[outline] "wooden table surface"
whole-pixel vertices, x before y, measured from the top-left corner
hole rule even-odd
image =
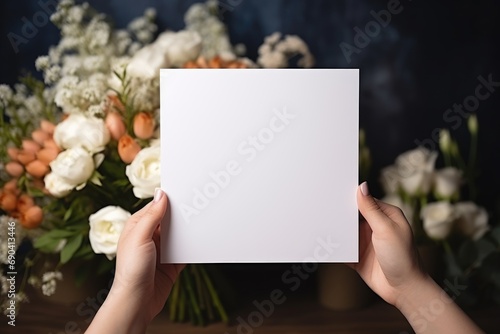
[[[157,317],[150,326],[147,333],[204,334],[251,334],[255,333],[270,334],[353,333],[382,333],[407,334],[413,332],[405,319],[396,309],[380,300],[374,302],[370,305],[362,309],[353,311],[332,311],[320,306],[312,295],[304,295],[287,301],[281,305],[277,305],[272,315],[265,318],[262,325],[254,328],[241,328],[236,320],[240,317],[248,321],[249,317],[256,309],[251,303],[230,314],[233,322],[229,327],[221,323],[213,324],[202,328],[194,327],[189,324],[171,324],[165,311]],[[30,304],[24,304],[17,319],[15,328],[7,325],[7,318],[2,317],[2,322],[0,326],[0,333],[45,334],[72,334],[83,333],[88,324],[84,320],[90,316],[85,312],[78,314],[77,305],[66,306],[33,299]],[[475,310],[468,313],[487,333],[500,333],[500,307],[489,307],[481,310]],[[258,317],[253,321],[259,321]]]

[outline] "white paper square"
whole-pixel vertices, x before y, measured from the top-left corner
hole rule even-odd
[[[170,225],[163,223],[161,241],[161,261],[169,263],[280,262],[356,262],[358,258],[358,213],[355,200],[355,194],[358,181],[358,141],[359,69],[162,69],[160,74],[161,106],[161,183],[170,200]]]

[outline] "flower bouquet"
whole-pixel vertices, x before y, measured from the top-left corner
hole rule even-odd
[[[3,214],[0,220],[0,260],[4,265],[0,278],[2,285],[2,298],[6,296],[8,284],[4,273],[15,270],[24,275],[16,295],[17,301],[27,300],[24,289],[29,284],[41,289],[45,295],[54,294],[58,281],[64,279],[59,269],[70,261],[82,261],[76,275],[79,282],[92,275],[112,272],[118,239],[127,219],[149,201],[160,181],[159,100],[159,69],[168,67],[187,68],[228,68],[287,67],[291,58],[297,58],[298,66],[311,67],[314,61],[305,43],[296,36],[281,37],[279,32],[268,37],[259,49],[259,58],[256,63],[244,57],[244,45],[231,46],[224,24],[217,17],[217,0],[193,5],[185,15],[186,28],[180,32],[164,31],[156,38],[155,11],[149,8],[142,16],[132,21],[126,29],[113,29],[105,16],[95,11],[87,4],[76,5],[72,0],[62,0],[50,20],[60,28],[61,39],[58,45],[51,47],[47,55],[36,59],[36,68],[43,73],[43,82],[28,74],[13,88],[0,84],[0,172],[0,208]],[[219,319],[227,321],[227,315],[219,297],[210,266],[192,265],[187,267],[174,287],[169,302],[171,320],[182,321],[189,320],[198,326]],[[49,268],[44,263],[46,256],[58,256],[58,263]],[[27,246],[16,253],[21,244]]]
[[[380,180],[386,195],[382,200],[402,209],[406,217],[411,224],[418,245],[436,244],[444,249],[446,268],[446,281],[466,287],[465,291],[449,291],[461,302],[467,304],[475,304],[482,300],[491,299],[500,304],[500,227],[493,228],[489,223],[489,215],[485,208],[478,206],[475,201],[477,192],[475,180],[477,176],[478,117],[474,114],[468,118],[468,128],[471,140],[468,159],[465,159],[456,140],[451,137],[449,130],[445,129],[440,130],[439,145],[444,167],[436,170],[436,163],[440,153],[422,147],[403,153],[396,158],[395,164],[382,169]]]

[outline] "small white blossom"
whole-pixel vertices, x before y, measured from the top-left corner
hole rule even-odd
[[[47,296],[50,296],[54,294],[56,290],[57,284],[57,280],[62,281],[63,277],[62,273],[58,271],[54,271],[50,272],[47,272],[43,274],[42,279],[42,283],[41,287],[42,289],[42,293]]]
[[[41,56],[36,59],[35,64],[36,69],[40,71],[48,68],[50,64],[49,61],[49,57],[47,56]]]
[[[13,96],[13,92],[11,88],[8,85],[2,84],[0,86],[0,102],[4,104],[7,104],[9,100],[11,100]]]

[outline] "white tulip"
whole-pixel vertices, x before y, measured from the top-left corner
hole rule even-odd
[[[487,211],[483,208],[478,206],[472,202],[460,202],[455,204],[455,208],[459,217],[458,222],[458,227],[461,232],[465,235],[475,240],[479,239],[490,229],[488,223],[488,215]]]
[[[62,122],[58,124],[54,132],[54,140],[60,148],[68,149],[78,147],[84,147],[88,152],[94,153],[102,151],[110,140],[110,136],[109,131],[105,125],[104,120],[96,117],[88,117],[82,114],[77,113],[73,114],[70,114],[69,117]]]
[[[148,198],[153,197],[156,188],[160,187],[160,145],[148,147],[141,150],[134,159],[131,164],[126,167],[126,174],[130,182],[133,186],[134,195],[138,198]]]
[[[435,176],[434,182],[435,184],[434,188],[436,195],[442,198],[446,199],[450,199],[458,194],[462,179],[462,171],[461,171],[454,167],[448,167],[436,171]]]
[[[433,239],[439,240],[444,239],[449,235],[452,229],[454,220],[456,219],[456,213],[455,209],[453,205],[446,201],[442,201],[430,203],[421,209],[421,217],[423,220],[423,226],[424,230],[429,237]]]
[[[117,247],[119,238],[124,228],[125,224],[132,214],[119,207],[115,206],[108,206],[89,216],[90,229],[89,234],[90,243],[93,250],[96,254],[105,254],[110,261],[116,256]]]

